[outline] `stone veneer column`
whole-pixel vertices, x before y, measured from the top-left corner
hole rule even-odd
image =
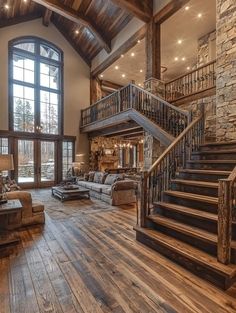
[[[149,169],[152,165],[163,152],[165,149],[165,147],[161,146],[160,142],[157,140],[150,134],[146,132],[144,138],[144,147],[143,145],[144,161],[143,170],[149,170]]]
[[[217,118],[216,129],[216,136],[218,141],[227,140],[236,140],[236,0],[216,0],[217,9],[216,20],[216,53],[217,57],[216,74],[216,114]]]

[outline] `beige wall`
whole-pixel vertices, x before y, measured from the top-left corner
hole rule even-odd
[[[8,41],[21,36],[37,36],[50,41],[62,49],[64,53],[64,134],[67,135],[77,136],[77,152],[82,153],[88,153],[88,144],[87,139],[83,136],[79,135],[79,131],[80,109],[88,106],[90,99],[90,86],[89,77],[90,70],[87,65],[52,24],[47,28],[42,25],[42,19],[38,19],[33,21],[0,29],[0,110],[0,129],[4,130],[8,130]]]

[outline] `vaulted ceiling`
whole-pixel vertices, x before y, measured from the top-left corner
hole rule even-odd
[[[143,1],[137,0],[0,0],[0,28],[42,17],[42,22],[46,27],[52,22],[60,32],[86,62],[90,65],[92,60],[103,48],[108,52],[111,50],[111,41],[128,23],[134,16],[146,22],[152,17],[152,1],[148,0]]]

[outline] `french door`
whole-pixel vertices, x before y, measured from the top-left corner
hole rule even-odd
[[[20,186],[27,188],[33,188],[48,187],[54,185],[57,180],[56,174],[57,172],[57,145],[56,141],[47,140],[25,139],[16,139],[16,145],[15,149],[16,153],[15,158],[15,176],[17,181]]]

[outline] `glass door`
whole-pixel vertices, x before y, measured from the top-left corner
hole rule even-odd
[[[56,151],[56,145],[54,141],[40,141],[39,144],[39,159],[38,182],[40,187],[45,187],[55,185],[56,177],[56,157],[55,159]]]
[[[20,185],[24,185],[26,187],[36,187],[37,180],[36,177],[36,170],[35,149],[35,141],[33,140],[18,139],[17,142],[17,169],[16,167],[17,175],[17,180]]]
[[[56,178],[56,170],[57,166],[56,157],[56,144],[54,141],[50,141],[22,139],[17,139],[17,147],[16,166],[16,176],[18,184],[25,188],[32,188],[49,187],[55,184]]]

